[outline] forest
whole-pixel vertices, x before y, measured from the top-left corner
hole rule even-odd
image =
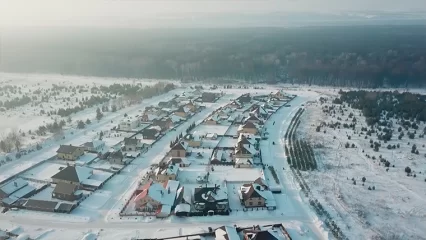
[[[426,85],[426,26],[343,26],[339,27],[250,28],[228,29],[87,29],[79,28],[61,29],[57,28],[6,30],[2,32],[0,71],[9,72],[35,72],[114,77],[172,79],[179,79],[185,81],[207,81],[221,83],[239,80],[255,82],[275,83],[279,82],[339,86],[368,87],[418,87]]]

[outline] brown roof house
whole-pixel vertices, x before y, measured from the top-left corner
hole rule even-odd
[[[177,177],[179,172],[179,167],[175,165],[171,164],[172,165],[164,165],[157,168],[154,172],[156,181],[161,182],[165,182],[169,180],[176,180]]]
[[[112,164],[118,164],[122,165],[126,164],[126,162],[123,154],[122,151],[118,150],[120,151],[115,151],[110,153],[108,156],[108,161]]]
[[[188,149],[188,143],[184,142],[185,141],[181,141],[177,143],[171,148],[169,155],[172,157],[185,157]]]
[[[253,183],[248,184],[244,184],[240,187],[239,194],[240,199],[242,206],[243,204],[246,208],[261,207],[266,207],[270,210],[272,210],[276,209],[276,203],[272,193],[265,185],[253,182]]]
[[[180,117],[185,118],[190,114],[190,110],[184,106],[180,106],[174,113],[176,115]]]
[[[62,169],[57,173],[51,177],[52,182],[57,184],[63,182],[61,183],[66,183],[73,184],[78,186],[82,183],[81,182],[87,179],[93,174],[93,170],[87,167],[73,166],[70,165]]]
[[[211,103],[216,101],[217,95],[216,93],[208,92],[203,92],[201,98],[203,103],[204,102],[209,102]]]
[[[165,131],[169,129],[173,126],[173,122],[171,118],[168,117],[166,118],[157,119],[153,120],[153,125],[156,125],[161,127],[162,131]]]
[[[77,191],[79,188],[79,186],[74,184],[63,182],[59,182],[54,189],[52,193],[52,197],[58,199],[68,201],[74,201],[80,199],[82,195],[82,193],[77,193]]]
[[[125,138],[124,141],[124,150],[127,151],[137,151],[143,149],[144,145],[139,139],[135,138]]]
[[[60,145],[59,149],[55,152],[57,152],[57,157],[60,159],[74,161],[76,160],[84,154],[85,147],[80,147],[69,145]]]
[[[142,133],[143,139],[148,139],[153,140],[157,139],[160,134],[161,129],[158,125],[157,127],[153,127],[147,128],[143,130],[142,129]]]
[[[255,134],[255,135],[259,133],[259,131],[256,125],[252,122],[247,122],[243,125],[240,125],[238,128],[237,133],[246,133]]]

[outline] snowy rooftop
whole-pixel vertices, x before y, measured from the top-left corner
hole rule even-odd
[[[0,190],[7,195],[9,195],[18,190],[22,188],[27,185],[29,183],[21,178],[17,178],[0,187]]]

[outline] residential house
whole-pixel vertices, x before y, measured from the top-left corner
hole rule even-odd
[[[225,186],[223,190],[220,186],[215,185],[214,187],[198,187],[194,189],[194,193],[193,202],[194,208],[198,211],[202,211],[207,213],[212,214],[220,212],[228,212],[229,209],[228,196]]]
[[[174,108],[178,106],[178,102],[174,99],[171,100],[166,102],[159,102],[158,105],[159,108]]]
[[[180,106],[174,113],[176,115],[180,117],[185,118],[190,114],[189,111],[189,109],[184,106]]]
[[[281,224],[274,224],[271,226],[262,226],[262,227],[258,225],[251,228],[242,230],[243,239],[246,240],[290,240],[292,239],[290,235],[283,225]]]
[[[195,112],[197,111],[197,105],[193,103],[195,102],[192,101],[190,101],[184,105],[185,108],[194,113]]]
[[[229,107],[234,109],[238,109],[242,108],[242,104],[238,101],[237,100],[233,100],[232,102],[227,105]]]
[[[260,119],[255,115],[251,115],[247,117],[244,121],[245,122],[249,122],[257,124],[263,124],[263,121]]]
[[[123,151],[117,150],[119,151],[114,151],[110,153],[108,157],[108,161],[112,164],[118,164],[122,165],[126,163],[124,156],[122,152]]]
[[[52,182],[57,184],[63,182],[61,183],[66,183],[73,184],[79,186],[80,186],[81,182],[82,182],[87,179],[93,174],[93,170],[90,168],[85,167],[75,166],[68,165],[67,167],[60,169],[60,171],[51,177]]]
[[[187,146],[192,147],[197,148],[201,146],[202,142],[202,138],[195,132],[193,134],[189,134],[185,136],[185,142],[189,145]]]
[[[273,96],[281,100],[283,100],[287,98],[287,96],[284,92],[283,90],[281,90],[277,91],[274,95],[273,93]]]
[[[256,106],[250,113],[250,115],[265,119],[268,117],[268,113],[267,109],[264,108],[266,107],[260,106]]]
[[[216,93],[208,92],[203,92],[201,98],[202,102],[209,102],[211,103],[216,101],[217,95]]]
[[[59,149],[55,152],[57,152],[57,157],[60,159],[74,161],[76,160],[84,154],[85,147],[80,147],[69,145],[60,145]]]
[[[136,117],[127,116],[126,118],[122,120],[119,124],[118,129],[124,131],[130,131],[140,126],[140,120]]]
[[[190,162],[185,158],[181,158],[173,157],[171,158],[170,158],[167,164],[170,165],[175,165],[181,167],[187,167],[192,163]]]
[[[256,125],[252,122],[247,122],[243,125],[240,125],[237,130],[238,134],[242,133],[246,133],[255,134],[255,135],[259,133],[259,131]]]
[[[204,124],[211,125],[215,125],[219,124],[219,119],[218,115],[214,114],[208,118],[204,121]]]
[[[261,207],[266,207],[270,210],[272,210],[276,209],[276,203],[272,193],[266,186],[255,183],[251,183],[249,184],[244,184],[240,187],[239,194],[240,199],[242,206],[243,204],[246,208]]]
[[[160,182],[164,182],[168,180],[176,180],[177,177],[179,172],[179,167],[175,165],[165,165],[158,167],[154,172],[156,181]]]
[[[155,119],[153,122],[153,126],[154,125],[161,127],[162,131],[165,131],[171,128],[172,128],[173,124],[173,122],[171,118],[167,117],[159,119]]]
[[[156,119],[161,118],[158,115],[151,113],[144,112],[142,116],[141,117],[141,122],[151,122],[155,120]]]
[[[234,163],[235,168],[249,168],[253,167],[253,162],[254,162],[253,158],[249,158],[245,157],[241,158],[239,157],[235,157],[234,159],[235,165]]]
[[[207,133],[205,136],[206,139],[212,140],[216,140],[218,137],[217,133]]]
[[[188,143],[184,142],[185,141],[181,141],[177,143],[171,148],[169,155],[172,157],[185,157],[188,149]]]
[[[127,151],[138,151],[142,149],[143,148],[143,144],[139,139],[135,138],[124,138],[124,150]]]
[[[159,126],[152,126],[154,127],[147,128],[143,130],[142,129],[142,133],[143,139],[145,139],[155,140],[159,137],[161,129]]]
[[[223,226],[216,229],[215,230],[215,240],[242,240],[235,227],[231,226]],[[242,239],[245,240],[251,240],[249,239]],[[261,239],[264,240],[269,240],[267,239]]]
[[[135,210],[145,212],[155,212],[157,217],[166,217],[170,215],[172,210],[177,204],[182,194],[183,194],[184,188],[180,186],[180,182],[172,180],[168,180],[163,183],[158,183],[151,181],[144,185],[136,191],[137,195],[134,200],[135,206]]]
[[[82,195],[82,193],[77,193],[79,186],[71,183],[61,182],[59,182],[55,187],[52,193],[52,198],[54,198],[67,201],[74,201],[80,199]]]
[[[84,143],[82,146],[84,147],[86,151],[96,153],[102,152],[105,147],[105,142],[104,142],[100,140],[92,140],[94,141]]]
[[[252,99],[251,95],[249,93],[245,93],[247,94],[244,94],[238,97],[237,100],[239,103],[243,105],[247,103],[250,103]]]

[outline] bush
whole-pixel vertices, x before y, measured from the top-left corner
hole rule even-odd
[[[411,168],[407,166],[405,169],[405,172],[408,174],[412,173],[411,172]]]

